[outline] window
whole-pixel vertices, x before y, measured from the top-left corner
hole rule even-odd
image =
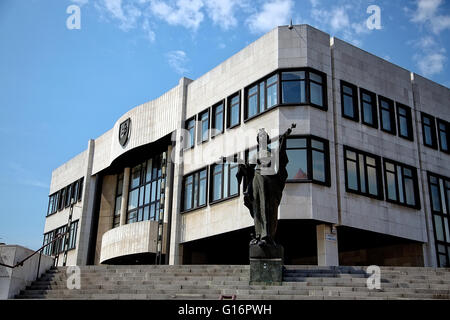
[[[70,231],[66,235],[59,239],[54,242],[43,249],[43,254],[48,255],[55,255],[64,252],[65,248],[65,243],[67,239],[68,245],[67,250],[76,249],[76,241],[78,225],[78,220],[71,222]],[[67,225],[63,226],[44,234],[43,245],[47,244],[51,242],[59,235],[65,233],[67,229]]]
[[[437,119],[437,124],[438,134],[439,140],[440,150],[447,153],[450,153],[450,150],[448,144],[450,136],[450,123],[440,119]]]
[[[215,130],[212,132],[212,136],[219,135],[217,134],[223,133],[224,129],[224,104],[225,103],[221,102],[212,107],[212,126]]]
[[[235,196],[239,194],[238,185],[236,176],[238,169],[238,165],[236,162],[232,162],[227,161],[227,162],[219,164],[215,164],[211,166],[211,183],[210,198],[210,202],[213,202],[228,198]],[[234,157],[234,161],[235,161],[236,157]]]
[[[199,129],[198,139],[198,143],[201,143],[209,140],[209,109],[207,109],[207,110],[199,114],[199,126],[198,131]]]
[[[187,211],[205,206],[206,206],[207,179],[207,169],[205,168],[198,171],[185,176],[183,180],[183,188],[182,211]]]
[[[425,145],[434,149],[437,149],[437,142],[436,133],[435,118],[430,115],[427,114],[422,112],[421,114],[422,118],[422,125],[423,137],[424,145]]]
[[[435,240],[438,262],[440,267],[450,267],[450,225],[449,221],[450,217],[450,178],[445,177],[428,172],[428,177],[429,191],[432,213],[432,217]]]
[[[397,111],[397,116],[398,130],[399,136],[412,141],[414,140],[413,136],[412,121],[411,108],[402,104],[398,103],[396,103]]]
[[[308,70],[299,70],[285,71],[281,72],[281,78],[282,104],[310,104],[325,110],[327,106],[326,95],[326,83],[325,74]]]
[[[384,131],[396,135],[395,116],[394,105],[393,101],[384,97],[380,96],[379,97],[379,101],[380,123],[380,128]]]
[[[49,201],[47,215],[48,216],[57,212],[58,208],[58,202],[59,192],[58,192],[49,196]]]
[[[71,206],[69,205],[78,201],[81,201],[82,196],[83,184],[83,178],[78,180],[49,196],[49,201],[47,213],[47,216],[55,213],[64,209],[65,208]]]
[[[240,124],[240,94],[239,92],[226,99],[228,100],[227,107],[228,105],[227,114],[227,128],[232,128]]]
[[[271,76],[266,79],[262,80],[255,84],[245,90],[247,96],[245,113],[246,119],[251,118],[264,111],[269,109],[278,103],[278,74],[276,74]]]
[[[122,173],[118,175],[117,180],[116,189],[115,204],[114,209],[113,224],[113,228],[118,227],[120,224],[120,220],[121,206],[122,200],[123,186],[124,174]]]
[[[344,146],[344,160],[346,180],[346,191],[380,199],[383,199],[382,183],[381,176],[381,162],[380,157],[352,148]]]
[[[358,105],[357,94],[357,87],[351,84],[341,80],[341,96],[342,116],[355,121],[359,121]]]
[[[161,155],[158,155],[134,167],[131,171],[130,183],[128,199],[127,216],[127,223],[130,223],[149,220],[158,221],[160,217],[160,204],[161,194],[165,192],[162,190],[161,185],[164,185],[165,179],[164,175],[162,173],[163,164]]]
[[[418,209],[420,209],[420,202],[418,188],[417,173],[416,168],[396,162],[390,160],[384,159],[384,169],[385,181],[386,197],[387,201]]]
[[[187,132],[185,133],[189,135],[185,137],[186,140],[184,144],[185,149],[189,149],[193,147],[194,147],[195,137],[195,116],[187,120],[186,121],[185,128]]]
[[[316,137],[306,136],[307,137],[293,136],[286,139],[286,150],[289,161],[287,165],[288,181],[291,182],[311,181],[319,184],[330,185],[329,160],[329,148],[327,140]]]
[[[362,123],[375,128],[378,128],[377,110],[376,101],[376,96],[375,94],[364,89],[360,88],[361,110]]]

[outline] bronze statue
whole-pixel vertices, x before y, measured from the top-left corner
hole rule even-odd
[[[283,134],[278,137],[278,152],[273,152],[269,147],[270,139],[267,133],[264,129],[260,129],[257,136],[257,150],[256,163],[240,163],[236,176],[239,184],[244,180],[244,204],[249,210],[255,225],[255,237],[251,240],[250,245],[271,245],[275,246],[274,238],[276,233],[278,217],[278,209],[288,174],[286,168],[288,162],[288,158],[286,152],[286,139],[291,133],[296,124],[292,124],[290,128]],[[278,154],[278,170],[275,170],[274,160]]]

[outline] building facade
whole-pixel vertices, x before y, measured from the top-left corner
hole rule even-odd
[[[53,171],[44,235],[45,244],[67,229],[67,242],[57,241],[45,251],[49,254],[67,253],[67,265],[155,263],[180,264],[248,264],[248,245],[254,222],[243,204],[243,191],[236,178],[238,162],[254,160],[257,130],[264,127],[271,137],[271,150],[276,154],[278,136],[295,122],[296,127],[287,141],[288,177],[278,215],[277,242],[285,246],[285,264],[450,266],[450,212],[450,93],[449,89],[306,25],[274,29],[196,80],[181,78],[178,85],[160,97],[132,109],[117,120],[112,129],[88,143],[85,151]]]

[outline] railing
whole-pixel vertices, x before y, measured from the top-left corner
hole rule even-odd
[[[0,262],[0,266],[2,266],[13,269],[20,266],[23,266],[24,262],[31,258],[32,257],[39,252],[39,258],[37,271],[36,280],[39,276],[40,266],[40,262],[43,249],[52,244],[56,241],[59,240],[69,233],[70,230],[67,230],[66,232],[58,234],[53,240],[45,244],[37,250],[22,260],[18,262],[14,265],[10,265],[6,264]],[[59,254],[60,253],[56,254],[59,255]]]

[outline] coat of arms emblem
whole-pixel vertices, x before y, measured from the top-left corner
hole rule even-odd
[[[131,120],[132,119],[128,118],[120,124],[119,129],[119,143],[123,146],[125,146],[128,140],[130,134],[130,130]]]

